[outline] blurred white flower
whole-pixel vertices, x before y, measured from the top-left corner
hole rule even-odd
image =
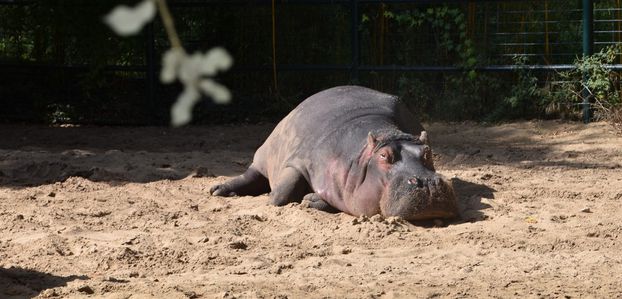
[[[154,18],[156,11],[156,6],[153,0],[144,0],[133,8],[123,5],[118,6],[107,15],[104,18],[104,22],[110,26],[118,35],[125,36],[136,34],[141,30],[143,26]]]
[[[202,60],[201,65],[202,72],[206,75],[211,76],[215,75],[219,71],[226,70],[230,68],[233,62],[232,58],[226,50],[220,47],[216,47],[207,52]]]
[[[186,85],[184,90],[179,96],[177,100],[173,105],[171,109],[171,124],[174,126],[181,126],[186,124],[190,122],[192,118],[192,108],[200,98],[199,92],[196,88]]]
[[[216,103],[221,104],[225,104],[229,103],[231,98],[231,94],[229,90],[224,86],[210,79],[204,79],[199,82],[199,86],[203,92],[205,94],[211,97]]]
[[[216,103],[223,104],[229,103],[231,98],[231,93],[226,87],[208,78],[217,74],[217,72],[225,70],[231,67],[233,60],[225,49],[218,47],[210,50],[204,54],[199,52],[189,55],[182,49],[178,48],[169,49],[163,56],[161,75],[160,78],[163,83],[170,83],[178,78],[184,85],[184,90],[171,109],[171,122],[173,126],[179,126],[187,124],[192,118],[192,108],[200,98],[200,91],[207,96],[211,97]]]
[[[161,83],[171,83],[178,79],[184,84],[184,90],[173,105],[171,109],[171,122],[173,126],[180,126],[189,123],[192,118],[192,109],[201,96],[201,92],[210,97],[217,103],[222,104],[230,103],[231,93],[227,88],[209,78],[216,75],[220,71],[229,69],[233,63],[233,59],[225,49],[219,47],[211,49],[205,54],[197,52],[189,56],[181,46],[173,25],[172,19],[167,9],[163,9],[161,13],[171,42],[174,46],[163,55],[162,68],[160,75]],[[156,12],[155,0],[145,0],[132,8],[122,5],[117,7],[104,17],[104,21],[119,35],[130,35],[138,33],[146,23],[152,20]]]
[[[168,84],[174,82],[177,76],[178,71],[180,66],[187,55],[183,49],[179,48],[171,48],[164,54],[162,64],[162,69],[160,73],[160,79],[162,83]]]

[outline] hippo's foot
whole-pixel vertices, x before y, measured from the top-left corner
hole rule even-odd
[[[305,195],[303,199],[307,201],[308,201],[308,206],[311,208],[330,213],[336,213],[340,212],[339,210],[335,208],[330,205],[325,201],[316,193],[310,193],[306,195]]]
[[[251,166],[247,170],[244,174],[238,176],[230,180],[223,184],[215,185],[210,188],[210,195],[229,197],[232,196],[243,196],[248,195],[255,196],[263,194],[270,191],[270,187],[267,178]]]
[[[211,187],[209,191],[211,195],[218,196],[229,197],[238,195],[235,192],[231,191],[229,187],[225,184],[219,184],[221,185],[216,185]]]

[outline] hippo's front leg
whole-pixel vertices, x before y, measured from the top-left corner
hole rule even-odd
[[[263,194],[270,191],[268,179],[255,169],[251,165],[244,174],[238,176],[222,184],[216,185],[210,188],[210,194],[218,196],[226,196],[224,197],[240,195],[241,196],[249,195],[254,196]]]
[[[305,194],[309,193],[310,188],[308,183],[304,177],[299,171],[292,167],[286,167],[280,175],[271,194],[272,204],[278,206],[282,206],[292,202],[300,202]]]
[[[308,201],[308,207],[316,209],[322,211],[331,213],[335,213],[339,212],[339,210],[333,207],[326,202],[319,194],[315,193],[310,193],[306,195],[305,195],[303,199],[307,201]]]

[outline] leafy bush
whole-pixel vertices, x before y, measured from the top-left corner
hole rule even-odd
[[[495,109],[491,114],[487,116],[486,120],[491,121],[498,121],[504,119],[531,118],[537,115],[541,110],[539,106],[543,90],[538,85],[539,79],[526,67],[527,63],[527,57],[523,56],[514,56],[514,63],[517,68],[516,73],[516,83],[512,85],[509,93],[500,101]]]
[[[390,47],[380,54],[388,57],[381,62],[389,60],[393,63],[407,65],[440,65],[461,67],[462,71],[448,73],[442,72],[411,74],[403,74],[396,80],[398,93],[409,105],[414,110],[425,118],[444,120],[453,120],[482,119],[492,111],[499,100],[501,82],[496,77],[476,72],[475,68],[486,60],[481,51],[477,51],[477,46],[468,33],[468,19],[460,6],[444,4],[442,5],[412,9],[392,10],[384,9],[382,15],[364,15],[362,24],[382,22],[381,17],[389,21],[393,32],[389,39],[399,41],[396,47]],[[378,48],[373,46],[370,55],[374,57],[373,49]]]
[[[548,113],[557,112],[564,109],[580,110],[583,102],[586,97],[590,104],[590,108],[594,113],[595,120],[607,120],[622,124],[622,114],[621,116],[622,103],[620,91],[619,87],[620,77],[619,73],[608,68],[607,65],[613,63],[616,58],[616,53],[620,51],[620,46],[610,46],[593,55],[583,57],[576,59],[574,63],[575,69],[568,71],[558,73],[556,80],[552,81],[548,88],[543,90],[543,103],[546,107]]]

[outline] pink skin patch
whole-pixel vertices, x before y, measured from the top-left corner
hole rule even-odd
[[[349,214],[357,216],[364,215],[370,216],[381,212],[380,207],[380,201],[383,196],[388,183],[385,178],[385,173],[390,170],[391,164],[382,159],[391,159],[386,149],[382,149],[373,154],[373,147],[367,144],[361,151],[360,157],[355,165],[346,165],[338,158],[334,157],[329,159],[323,179],[322,185],[317,187],[315,191],[325,200],[334,207]],[[375,166],[378,169],[368,169]],[[381,152],[385,157],[381,158]]]

